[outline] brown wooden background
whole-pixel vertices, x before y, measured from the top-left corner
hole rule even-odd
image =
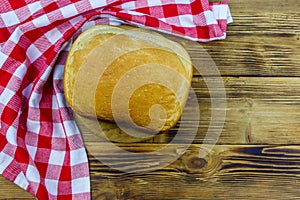
[[[91,183],[93,199],[242,199],[300,199],[300,51],[300,0],[270,0],[266,1],[254,0],[249,1],[235,0],[230,0],[234,23],[228,26],[228,36],[226,40],[207,43],[202,44],[214,60],[223,77],[227,94],[227,104],[225,125],[218,143],[210,153],[203,159],[198,159],[199,148],[209,123],[210,113],[210,98],[205,83],[199,74],[195,73],[193,83],[201,108],[201,117],[199,130],[193,145],[176,161],[163,169],[152,172],[137,174],[120,173],[102,164],[90,154],[89,158],[90,162]],[[134,144],[119,144],[122,148],[136,152],[152,151],[161,147],[164,143],[168,142],[172,134],[165,134],[157,137],[150,142]],[[0,182],[0,199],[33,199],[26,192],[1,177]],[[86,139],[86,143],[88,151],[110,158],[112,154],[104,149],[95,149],[92,140]],[[188,50],[193,54],[198,50],[194,47],[189,45]],[[174,151],[170,151],[170,156],[176,156],[177,151],[174,145]],[[122,164],[122,158],[115,163]]]

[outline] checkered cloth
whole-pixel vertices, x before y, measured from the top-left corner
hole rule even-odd
[[[64,65],[68,51],[73,40],[85,29],[95,24],[106,24],[119,25],[124,23],[157,30],[174,34],[197,41],[207,41],[225,38],[227,24],[231,19],[227,1],[211,3],[206,0],[90,0],[59,0],[55,1],[47,0],[2,0],[0,8],[0,110],[1,117],[0,124],[0,173],[5,177],[26,190],[39,199],[90,199],[90,189],[88,161],[82,138],[73,117],[72,111],[66,103],[63,91],[63,80]]]

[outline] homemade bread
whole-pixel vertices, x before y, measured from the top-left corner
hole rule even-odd
[[[189,55],[181,45],[166,38],[155,32],[138,28],[133,28],[126,26],[115,27],[107,25],[96,25],[83,32],[74,42],[68,55],[65,67],[64,82],[64,90],[66,99],[71,108],[77,113],[83,116],[92,117],[111,122],[116,122],[130,129],[134,128],[139,131],[152,132],[157,132],[166,131],[175,126],[181,115],[188,96],[192,75],[192,66]]]

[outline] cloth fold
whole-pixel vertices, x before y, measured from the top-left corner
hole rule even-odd
[[[228,5],[228,1],[211,3],[206,0],[106,0],[59,0],[55,1],[47,0],[38,1],[34,0],[3,0],[0,9],[0,138],[0,174],[29,192],[38,199],[90,199],[90,182],[87,156],[81,136],[74,119],[72,111],[65,101],[63,90],[63,79],[64,65],[70,45],[83,30],[95,24],[109,24],[113,25],[128,24],[160,31],[201,42],[205,42],[225,38],[227,24],[232,21]]]

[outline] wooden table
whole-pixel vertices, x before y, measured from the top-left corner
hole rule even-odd
[[[227,94],[227,104],[225,125],[218,142],[203,160],[198,157],[202,142],[209,123],[211,107],[209,94],[204,82],[200,75],[195,73],[193,83],[201,109],[200,127],[194,142],[186,152],[176,161],[164,168],[157,171],[134,174],[121,173],[104,165],[89,154],[92,193],[93,199],[293,199],[300,198],[300,55],[300,0],[288,0],[284,1],[274,0],[263,1],[257,0],[246,1],[238,0],[230,0],[234,23],[228,26],[228,36],[226,40],[202,44],[215,61],[223,78]],[[161,147],[171,138],[172,134],[164,134],[149,142],[133,144],[120,144],[122,148],[136,152],[151,151]],[[31,196],[3,178],[0,178],[0,199],[31,199]],[[86,144],[89,151],[98,151],[93,148],[93,141],[86,140]],[[174,151],[170,151],[170,156],[175,156],[178,151],[175,147]],[[195,54],[194,46],[189,46],[189,51]],[[113,155],[106,151],[108,159]],[[122,158],[115,164],[122,163]],[[99,150],[99,155],[105,153]]]

